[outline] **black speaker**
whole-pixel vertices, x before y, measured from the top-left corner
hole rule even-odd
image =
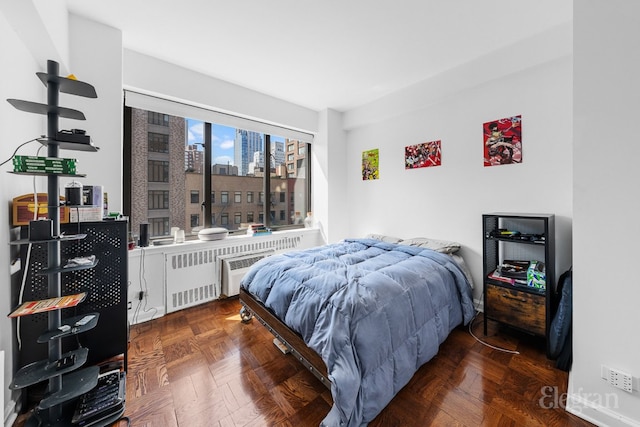
[[[142,247],[148,247],[149,245],[149,223],[141,223],[140,225],[140,229],[139,246]]]

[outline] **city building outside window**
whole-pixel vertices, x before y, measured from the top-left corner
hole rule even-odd
[[[184,229],[187,237],[196,237],[199,230],[207,224],[225,227],[231,231],[241,232],[253,222],[264,223],[273,229],[284,227],[300,227],[292,220],[294,211],[306,212],[310,209],[309,154],[299,155],[300,147],[308,147],[307,142],[211,123],[129,107],[125,107],[125,149],[131,153],[131,161],[125,161],[125,174],[128,178],[124,206],[130,218],[131,230],[137,230],[140,223],[149,222],[151,239],[169,235],[172,226]],[[204,179],[207,168],[211,171],[210,193],[205,190]],[[264,189],[268,178],[270,189],[265,197]],[[209,207],[212,216],[208,219],[203,215]],[[234,213],[227,212],[232,201]],[[211,150],[210,157],[205,156],[205,150]],[[234,201],[229,200],[231,191]],[[243,192],[247,198],[243,202]]]

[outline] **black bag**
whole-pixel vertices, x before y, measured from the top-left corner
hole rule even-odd
[[[564,371],[569,371],[572,363],[572,270],[571,268],[560,276],[557,291],[560,297],[557,310],[550,326],[549,339],[549,354],[552,359],[556,359],[556,367]]]

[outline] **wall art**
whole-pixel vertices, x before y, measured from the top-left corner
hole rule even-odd
[[[420,144],[407,146],[405,148],[405,169],[411,169],[436,166],[441,166],[441,141],[437,140]]]
[[[490,166],[519,163],[522,163],[522,126],[521,115],[491,121],[483,124],[484,167]]]
[[[373,150],[363,151],[362,156],[362,180],[372,180],[379,179],[379,149],[371,149]]]

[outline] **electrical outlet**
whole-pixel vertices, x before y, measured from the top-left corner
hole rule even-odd
[[[630,375],[619,370],[602,365],[602,370],[601,375],[609,384],[613,386],[621,389],[629,393],[633,393],[633,377]]]

